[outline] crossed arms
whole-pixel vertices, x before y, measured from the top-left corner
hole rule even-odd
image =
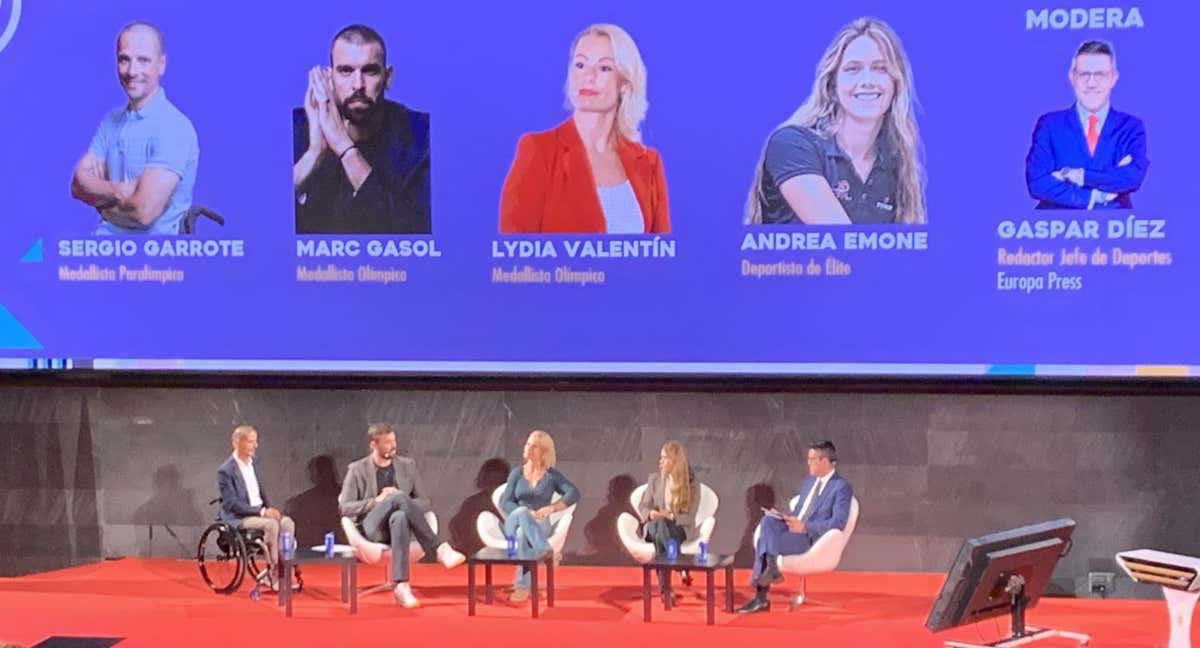
[[[1085,167],[1059,166],[1055,155],[1053,139],[1054,126],[1045,117],[1037,123],[1026,163],[1026,181],[1032,197],[1072,208],[1087,209],[1112,202],[1120,195],[1139,189],[1145,177],[1149,162],[1146,153],[1146,134],[1140,123],[1135,121],[1130,133],[1120,144],[1120,150],[1126,152],[1115,166],[1094,160]]]
[[[149,227],[165,210],[171,195],[180,180],[176,173],[165,168],[148,167],[134,180],[126,182],[114,182],[109,180],[104,161],[89,151],[80,160],[75,167],[71,183],[71,196],[97,209],[104,219],[120,227],[143,229]]]
[[[824,176],[812,174],[804,174],[789,178],[779,185],[779,189],[788,205],[801,221],[806,224],[850,224],[851,222],[843,207],[835,195],[828,181]]]

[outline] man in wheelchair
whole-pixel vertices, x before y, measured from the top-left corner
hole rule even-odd
[[[232,437],[233,454],[217,470],[217,484],[221,499],[220,508],[220,520],[235,529],[260,529],[267,544],[268,577],[271,588],[278,592],[278,563],[279,539],[281,531],[289,533],[294,537],[295,525],[290,517],[283,516],[279,510],[270,506],[267,496],[261,485],[257,465],[253,458],[258,445],[258,436],[254,427],[247,425],[240,425],[233,430]]]

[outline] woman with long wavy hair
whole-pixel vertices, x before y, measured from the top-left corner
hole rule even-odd
[[[813,89],[807,100],[766,140],[745,207],[745,224],[832,224],[885,223],[922,224],[927,221],[923,193],[924,173],[920,158],[920,140],[914,113],[916,99],[910,64],[897,35],[886,23],[872,18],[860,18],[841,29],[818,63]]]
[[[678,546],[695,534],[695,515],[699,500],[698,486],[681,442],[672,440],[665,443],[660,452],[658,470],[648,476],[646,489],[638,506],[638,512],[644,522],[643,539],[654,544],[658,555],[665,555],[668,541],[674,540]],[[675,602],[665,569],[659,572],[660,593],[665,602]]]

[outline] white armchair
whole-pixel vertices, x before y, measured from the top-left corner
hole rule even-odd
[[[491,498],[495,511],[481,511],[477,517],[476,526],[479,537],[485,546],[498,549],[507,549],[507,543],[503,530],[502,522],[506,516],[500,505],[500,499],[503,494],[506,484],[502,484],[493,491]],[[550,515],[551,534],[548,540],[556,556],[561,556],[577,504],[572,504],[564,509]],[[552,501],[557,501],[561,500],[561,495],[557,493],[553,496]]]
[[[382,555],[381,560],[376,564],[381,564],[383,568],[383,580],[381,584],[371,586],[363,590],[363,595],[392,589],[391,568],[391,550],[386,550]],[[423,549],[417,541],[413,540],[409,546],[409,558],[410,564],[418,561],[425,555]],[[438,529],[438,520],[434,511],[426,511],[425,518],[430,527],[436,535]],[[357,526],[352,518],[342,517],[343,528],[347,525]]]
[[[700,498],[695,515],[696,532],[693,538],[681,544],[679,553],[693,556],[699,552],[699,543],[709,543],[715,526],[715,514],[719,505],[719,499],[714,491],[704,483],[699,484]],[[644,540],[637,535],[637,529],[641,521],[637,516],[624,512],[617,517],[617,528],[619,537],[624,547],[638,563],[647,563],[655,557],[655,548],[653,544]],[[630,495],[630,505],[636,511],[647,485],[643,484],[634,489]]]
[[[844,550],[855,529],[859,514],[859,503],[856,497],[852,497],[846,526],[844,530],[832,529],[821,536],[805,553],[777,557],[777,563],[782,573],[800,576],[799,593],[791,605],[792,609],[804,603],[806,596],[806,576],[834,571],[839,564]],[[800,496],[796,495],[789,501],[789,510],[794,510],[800,501]],[[756,528],[753,538],[756,546],[761,531]]]

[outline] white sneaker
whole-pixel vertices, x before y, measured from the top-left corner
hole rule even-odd
[[[395,584],[394,591],[394,597],[397,603],[406,608],[411,609],[420,607],[420,602],[413,594],[409,585],[406,581]]]
[[[382,558],[383,553],[389,549],[388,545],[372,542],[363,537],[353,522],[348,518],[342,518],[342,527],[349,543],[354,549],[357,557],[364,562],[371,564],[378,563]]]
[[[438,561],[447,569],[451,569],[465,563],[466,557],[462,553],[454,549],[447,543],[443,543],[437,547],[436,553]]]

